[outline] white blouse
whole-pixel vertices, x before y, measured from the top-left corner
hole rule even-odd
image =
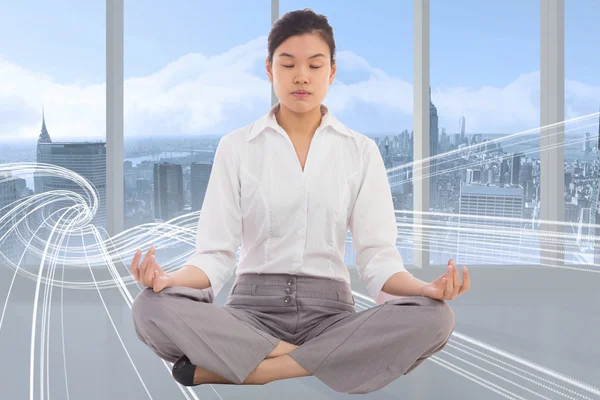
[[[197,228],[195,253],[187,260],[187,264],[199,267],[207,274],[216,297],[235,271],[237,275],[248,273],[278,273],[315,276],[350,282],[348,268],[344,262],[345,244],[349,228],[356,255],[356,268],[371,297],[377,299],[386,280],[396,272],[407,272],[396,244],[398,234],[390,186],[382,157],[374,140],[348,128],[336,119],[325,105],[321,106],[323,117],[312,139],[303,172],[290,138],[277,122],[275,115],[280,105],[276,104],[268,113],[253,123],[224,135],[218,145]],[[236,270],[236,254],[241,242],[239,265]]]

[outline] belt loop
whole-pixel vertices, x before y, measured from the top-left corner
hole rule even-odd
[[[252,296],[255,296],[256,294],[256,289],[257,285],[255,284],[256,285],[252,285]]]

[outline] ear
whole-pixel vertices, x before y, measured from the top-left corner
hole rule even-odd
[[[330,86],[333,82],[334,81],[337,70],[337,64],[335,61],[331,68],[331,71],[329,80],[329,84]]]
[[[273,79],[272,66],[270,62],[269,64],[269,61],[268,56],[265,61],[265,66],[268,77],[270,82],[273,83]]]

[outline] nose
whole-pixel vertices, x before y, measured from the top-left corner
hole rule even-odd
[[[298,75],[297,77],[296,75],[294,82],[297,83],[304,84],[308,83],[308,78],[304,75]]]
[[[298,72],[294,79],[294,82],[303,84],[308,83],[308,75],[305,71],[305,69],[304,67],[300,67],[298,70]]]

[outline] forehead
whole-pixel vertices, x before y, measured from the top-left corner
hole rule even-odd
[[[329,57],[330,54],[329,47],[325,41],[317,34],[307,34],[301,35],[292,36],[285,40],[277,49],[275,53],[277,55],[285,52],[292,55],[296,58],[307,58],[317,53],[322,53]]]

